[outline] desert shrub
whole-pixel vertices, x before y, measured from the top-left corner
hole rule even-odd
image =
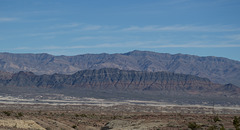
[[[107,130],[112,129],[108,126],[105,126],[100,129],[101,130]]]
[[[201,128],[201,126],[199,124],[198,126],[196,122],[189,122],[188,124],[188,128],[190,128],[192,130],[196,130]]]
[[[42,112],[40,109],[38,112],[39,116]]]
[[[207,129],[210,130],[218,130],[218,127],[215,125],[211,126]]]
[[[221,121],[221,120],[218,116],[214,116],[213,120],[215,123],[219,121]]]
[[[8,111],[3,111],[4,114],[8,116],[10,116],[12,114]]]
[[[82,117],[88,117],[86,116],[88,115],[84,114],[79,115]]]
[[[75,114],[75,117],[79,117],[79,115],[77,114]]]
[[[216,123],[221,121],[222,120],[218,117],[220,116],[214,116],[212,120],[214,123],[213,125],[208,127],[208,130],[225,130],[224,126],[225,125],[221,124]]]
[[[218,124],[221,126],[220,129],[221,130],[225,130],[225,128],[223,124]]]
[[[49,127],[47,127],[46,130],[51,130],[51,128]]]
[[[22,117],[23,115],[20,111],[17,115],[18,117]]]
[[[72,128],[74,128],[74,129],[78,127],[75,125],[73,125]]]
[[[240,117],[235,116],[233,122],[233,124],[236,130],[240,130]]]
[[[118,117],[115,116],[113,116],[112,119],[114,120]]]

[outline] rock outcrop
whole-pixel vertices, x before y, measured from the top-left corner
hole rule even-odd
[[[22,71],[18,73],[12,74],[11,78],[5,79],[1,79],[0,86],[9,87],[27,87],[50,88],[54,88],[58,89],[65,88],[81,88],[98,90],[99,89],[106,90],[127,91],[131,90],[144,91],[161,91],[190,92],[194,92],[198,93],[205,92],[235,93],[239,93],[240,88],[237,87],[231,84],[223,85],[212,83],[209,79],[205,78],[201,78],[197,76],[183,74],[179,74],[168,72],[158,72],[136,71],[131,71],[115,69],[107,68],[96,70],[86,70],[80,71],[71,75],[58,74],[48,75],[36,75],[31,72],[24,72]]]

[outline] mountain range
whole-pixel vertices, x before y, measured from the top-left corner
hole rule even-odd
[[[45,75],[36,75],[31,72],[20,72],[12,74],[11,73],[5,74],[0,73],[0,75],[6,75],[0,77],[0,87],[12,87],[49,88],[53,88],[57,89],[66,88],[70,89],[73,88],[80,88],[98,90],[106,90],[127,91],[131,90],[142,91],[169,91],[184,92],[207,93],[213,92],[215,93],[236,95],[240,93],[240,88],[237,87],[231,84],[224,85],[213,83],[207,78],[201,78],[197,76],[183,74],[179,74],[168,72],[158,72],[136,71],[132,71],[108,68],[96,70],[87,70],[79,71],[71,75],[61,74]]]
[[[55,56],[48,54],[44,53],[40,54],[22,54],[4,53],[0,53],[0,70],[2,71],[15,73],[21,71],[29,71],[39,75],[44,74],[52,74],[56,73],[61,74],[72,74],[77,72],[81,70],[91,69],[112,68],[117,68],[123,70],[128,70],[143,71],[154,72],[165,71],[177,73],[188,74],[194,75],[210,79],[212,82],[224,84],[231,83],[235,85],[240,86],[240,62],[226,58],[209,56],[205,57],[201,57],[192,55],[180,54],[174,54],[160,53],[145,51],[133,51],[128,53],[118,54],[108,54],[104,53],[100,54],[88,54],[72,56]]]

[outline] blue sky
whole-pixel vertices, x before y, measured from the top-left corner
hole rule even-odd
[[[134,50],[143,50],[174,54],[179,53],[203,56],[212,56],[225,57],[236,60],[240,60],[240,0],[90,0],[18,0],[0,0],[0,52],[25,53],[48,53],[56,55],[75,55],[89,53],[123,53]]]

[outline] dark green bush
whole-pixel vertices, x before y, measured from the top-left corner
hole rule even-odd
[[[236,130],[240,130],[240,117],[235,116],[233,122],[233,124]]]
[[[213,120],[215,123],[219,121],[221,121],[221,120],[218,116],[214,116]]]
[[[79,115],[82,117],[88,117],[86,116],[88,115],[84,114]]]
[[[73,125],[72,128],[74,128],[74,129],[78,127],[75,125]]]
[[[201,126],[199,124],[198,126],[196,122],[189,122],[188,124],[188,128],[190,128],[192,130],[196,130],[201,128]]]
[[[4,114],[8,116],[10,116],[12,114],[8,111],[3,111]]]
[[[22,117],[23,115],[20,111],[17,115],[18,117]]]

